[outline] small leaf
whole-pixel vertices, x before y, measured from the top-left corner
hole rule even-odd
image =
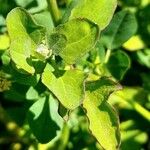
[[[131,64],[129,56],[124,52],[122,51],[117,51],[113,53],[112,53],[108,62],[107,65],[108,70],[112,75],[113,76],[117,79],[120,80],[122,80],[125,74],[130,67]]]
[[[44,85],[48,87],[48,88],[58,99],[62,104],[64,106],[69,109],[74,109],[80,105],[82,101],[84,93],[84,88],[83,84],[84,80],[85,77],[83,72],[78,70],[69,70],[65,71],[65,73],[61,76],[57,77],[53,74],[51,70],[52,70],[50,65],[47,65],[45,69],[43,74],[42,75],[42,81]]]
[[[0,47],[0,52],[1,50],[5,50],[9,47],[10,43],[10,40],[8,36],[9,35],[2,34],[4,35],[0,35],[0,44],[1,42]]]
[[[85,19],[75,19],[63,24],[58,26],[49,37],[48,42],[49,40],[49,49],[52,49],[54,54],[60,55],[68,64],[70,64],[77,63],[75,62],[79,59],[92,48],[95,44],[99,35],[99,30],[96,24],[93,23]]]
[[[86,114],[89,120],[89,127],[92,133],[103,148],[107,150],[115,150],[119,147],[120,141],[119,126],[119,122],[117,116],[117,115],[111,106],[106,102],[108,98],[111,93],[119,88],[120,87],[113,82],[113,81],[103,78],[97,81],[91,82],[90,81],[87,85],[85,97],[85,99],[83,102],[83,106],[86,110]]]
[[[105,28],[109,23],[112,18],[112,17],[117,5],[117,0],[91,0],[80,0],[75,6],[72,10],[69,19],[80,18],[86,18],[92,21],[97,24],[100,28],[101,30]]]
[[[127,11],[121,11],[117,13],[116,13],[113,18],[111,22],[107,28],[106,28],[102,34],[101,41],[108,49],[115,49],[119,47],[125,42],[132,36],[136,33],[137,29],[137,24],[136,20],[135,15]]]
[[[37,100],[39,97],[38,92],[31,86],[28,90],[26,94],[26,99],[29,100]]]
[[[28,114],[28,120],[31,130],[32,128],[33,133],[36,137],[40,143],[46,143],[53,139],[57,135],[57,131],[61,129],[62,129],[63,125],[63,120],[59,115],[57,111],[58,111],[58,104],[56,100],[51,96],[50,96],[48,100],[46,97],[44,97],[35,102],[30,108]]]
[[[149,68],[150,68],[150,49],[143,49],[145,50],[137,51],[135,56],[136,56],[138,62],[143,65]]]
[[[136,36],[132,36],[128,41],[123,44],[123,46],[126,50],[131,51],[137,51],[145,48],[146,47],[144,42],[139,35],[134,35]]]
[[[12,59],[15,63],[17,66],[17,68],[21,68],[30,73],[33,74],[35,71],[32,65],[31,59],[31,55],[34,56],[36,55],[36,50],[37,46],[42,40],[45,34],[45,28],[37,24],[36,23],[33,19],[31,15],[22,8],[15,8],[8,14],[7,19],[7,26],[9,34],[11,41],[10,50],[10,54]]]
[[[15,1],[18,7],[19,6],[24,7],[24,8],[31,4],[33,1],[34,0],[15,0]]]

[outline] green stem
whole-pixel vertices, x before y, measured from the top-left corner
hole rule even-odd
[[[131,104],[136,111],[146,119],[150,122],[150,112],[143,107],[139,104],[136,102],[135,102]]]
[[[56,0],[47,0],[48,8],[50,12],[55,26],[56,26],[60,23],[61,17],[61,15],[57,4]]]
[[[107,49],[105,59],[105,64],[108,62],[111,54],[111,49]]]
[[[125,99],[121,97],[122,96],[116,95],[120,98],[117,99],[121,102],[124,102],[125,103],[131,107],[139,114],[145,118],[146,120],[150,122],[150,112],[147,110],[142,106],[136,102],[131,102],[127,100],[123,100]]]

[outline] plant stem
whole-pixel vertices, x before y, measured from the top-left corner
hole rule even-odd
[[[105,59],[105,65],[107,63],[110,57],[111,53],[111,49],[107,49]]]
[[[47,0],[48,8],[50,12],[55,26],[56,26],[60,23],[61,15],[57,4],[56,0]]]
[[[140,114],[146,119],[150,122],[150,112],[143,107],[139,104],[136,102],[135,102],[131,104],[136,111]]]
[[[117,99],[121,102],[123,102],[132,107],[136,112],[142,116],[148,121],[150,122],[150,112],[142,106],[136,102],[132,102],[125,100],[123,99],[125,98],[120,97],[122,96],[116,95],[120,98]]]

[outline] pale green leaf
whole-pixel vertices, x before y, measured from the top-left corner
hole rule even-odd
[[[24,69],[26,71],[33,74],[35,71],[32,65],[31,60],[31,55],[35,56],[36,54],[37,45],[40,44],[40,43],[44,37],[45,33],[45,28],[37,24],[36,23],[28,12],[22,8],[15,8],[8,14],[6,22],[7,22],[7,26],[9,34],[11,41],[10,50],[10,54],[13,61],[14,61],[18,68]]]
[[[75,6],[72,10],[69,19],[78,18],[86,18],[90,20],[99,25],[99,26],[101,30],[105,28],[109,23],[112,18],[112,17],[117,5],[117,0],[91,0],[80,0]]]
[[[54,27],[54,24],[51,16],[49,12],[48,11],[44,11],[44,12],[37,13],[34,15],[33,16],[37,23],[40,25],[45,27],[48,33],[51,32]]]
[[[91,82],[90,81],[87,85],[85,97],[85,99],[83,102],[83,107],[85,108],[87,117],[88,117],[89,121],[89,127],[93,135],[104,149],[109,150],[116,150],[119,146],[120,142],[119,123],[118,118],[116,113],[110,105],[106,102],[108,98],[111,93],[119,88],[119,86],[115,84],[115,83],[108,79],[103,78],[97,81]]]
[[[26,94],[26,99],[29,100],[37,100],[39,97],[38,92],[31,86],[28,90]]]
[[[47,86],[50,91],[55,95],[62,104],[64,106],[69,109],[74,109],[80,105],[83,99],[84,93],[84,84],[83,86],[84,79],[85,77],[83,72],[78,70],[69,70],[65,71],[63,75],[58,77],[53,74],[55,73],[50,70],[52,70],[50,65],[47,65],[42,76],[42,80],[43,84]]]
[[[123,10],[114,15],[114,16],[111,22],[108,26],[104,31],[102,34],[101,41],[108,49],[114,49],[119,47],[124,43],[131,37],[136,33],[137,29],[137,24],[136,20],[135,15],[127,11],[125,11]]]
[[[25,8],[26,7],[32,3],[34,1],[32,0],[15,0],[15,1],[17,4],[17,6],[20,6]]]
[[[136,56],[138,62],[142,65],[148,67],[146,68],[150,68],[150,49],[146,49],[136,52],[135,56]]]
[[[51,36],[50,35],[48,40],[49,42],[49,48],[53,50],[53,54],[54,53],[61,56],[68,64],[71,64],[76,63],[77,60],[81,58],[84,54],[91,50],[91,49],[95,44],[97,40],[99,34],[99,30],[96,24],[95,24],[91,22],[86,19],[74,19],[64,24],[58,26],[53,32]],[[59,39],[60,37],[60,41]]]

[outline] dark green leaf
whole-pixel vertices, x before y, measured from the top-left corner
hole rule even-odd
[[[113,18],[111,22],[107,28],[103,31],[101,42],[109,49],[114,49],[119,47],[125,42],[132,36],[136,33],[137,28],[137,24],[136,20],[135,15],[127,11],[121,11],[117,13],[116,13]]]
[[[111,55],[109,60],[107,64],[108,71],[110,72],[112,76],[113,76],[117,79],[119,80],[123,79],[124,76],[127,71],[130,67],[131,64],[129,56],[124,52],[122,51],[117,51],[113,53],[111,54],[113,55]]]
[[[28,119],[30,127],[33,132],[33,133],[36,137],[40,143],[46,143],[48,142],[57,136],[57,131],[61,129],[63,125],[63,120],[59,115],[57,111],[58,111],[58,104],[56,100],[51,96],[48,98],[44,97],[35,102],[30,108],[29,111],[28,115]]]

